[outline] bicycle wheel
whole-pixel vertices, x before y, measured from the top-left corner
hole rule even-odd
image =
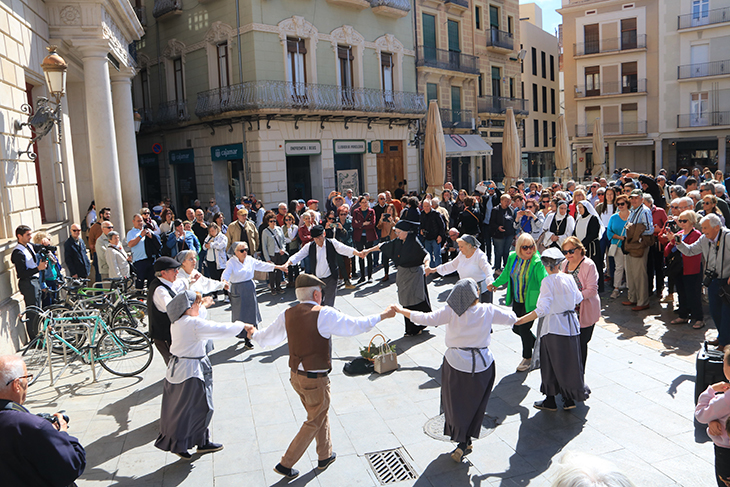
[[[41,315],[43,314],[44,310],[37,306],[30,305],[26,307],[24,311],[18,315],[18,325],[19,329],[25,329],[28,336],[31,340],[35,338],[41,329],[40,325]]]
[[[103,334],[97,343],[95,360],[99,362],[103,368],[113,374],[124,377],[134,376],[146,370],[152,361],[153,352],[150,340],[140,331],[134,328],[118,327]]]
[[[33,375],[33,379],[29,383],[29,385],[37,381],[44,371],[48,364],[49,358],[45,343],[45,338],[42,334],[34,338],[25,348],[22,353],[22,356],[27,368],[28,373]]]
[[[121,304],[113,311],[110,327],[112,328],[125,327],[134,328],[147,335],[149,331],[149,319],[147,305],[139,301],[131,300]]]
[[[86,341],[87,336],[86,331],[85,320],[81,319],[74,319],[64,323],[63,328],[56,329],[57,334],[63,338],[69,344],[75,348],[80,349]],[[62,316],[64,312],[73,311],[70,306],[63,304],[55,304],[45,310],[51,311],[53,316]],[[65,348],[67,353],[74,353],[68,346],[59,340],[54,340],[52,344],[52,353],[62,355]]]

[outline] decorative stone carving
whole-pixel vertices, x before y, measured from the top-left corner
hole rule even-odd
[[[234,36],[235,32],[234,27],[219,21],[217,21],[212,24],[210,28],[205,35],[205,39],[207,43],[216,44],[223,42],[228,41]]]
[[[109,41],[113,55],[127,66],[135,67],[136,63],[129,54],[128,46],[132,42],[125,38],[121,31],[108,12],[102,7],[102,36]]]
[[[60,12],[60,18],[64,25],[81,25],[81,15],[79,7],[75,5],[69,5],[62,8]]]
[[[318,40],[318,31],[316,27],[301,16],[294,16],[290,18],[282,21],[278,24],[280,40],[282,44],[286,42],[288,36],[303,38],[310,38],[314,48]]]
[[[330,35],[330,40],[333,50],[336,52],[338,44],[344,44],[352,46],[364,46],[365,42],[364,37],[351,26],[347,25],[343,25],[343,26],[332,31]]]
[[[162,54],[164,58],[172,59],[170,60],[180,57],[184,63],[186,51],[185,44],[178,40],[173,38],[169,40],[167,45],[164,49]]]
[[[151,66],[151,61],[148,55],[144,54],[145,53],[138,52],[137,55],[138,62],[138,66],[141,68],[146,68]]]
[[[385,34],[374,41],[377,51],[385,51],[393,53],[404,53],[404,47],[402,43],[392,34]]]

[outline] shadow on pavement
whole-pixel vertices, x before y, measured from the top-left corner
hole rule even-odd
[[[466,461],[455,463],[451,458],[450,453],[443,453],[430,463],[419,477],[413,484],[414,487],[428,487],[445,485],[454,486],[464,486],[471,485],[469,473],[470,463]]]

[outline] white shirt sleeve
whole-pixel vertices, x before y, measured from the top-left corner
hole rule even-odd
[[[285,316],[286,310],[280,313],[271,325],[262,330],[256,330],[252,336],[252,339],[256,341],[261,347],[275,346],[286,340],[287,336],[285,325]]]
[[[290,258],[290,263],[294,265],[298,264],[305,258],[309,255],[309,248],[313,243],[313,241],[306,244],[295,254]]]
[[[252,267],[256,270],[264,272],[271,272],[275,270],[275,265],[269,262],[265,262],[252,257],[247,257],[247,259],[252,259]]]
[[[437,266],[436,270],[441,276],[445,276],[450,274],[456,271],[462,259],[462,253],[459,253],[456,258],[453,259],[446,263]]]
[[[498,306],[492,305],[492,312],[493,313],[492,320],[492,324],[509,325],[513,325],[517,321],[517,317],[515,313],[511,310]]]
[[[162,286],[158,286],[155,290],[153,297],[153,301],[158,310],[164,313],[167,313],[167,306],[172,299],[166,289]]]
[[[480,268],[485,275],[485,284],[487,285],[491,284],[494,280],[494,273],[491,265],[485,253],[481,252],[478,255],[479,258],[478,263]]]
[[[535,311],[536,311],[538,317],[542,317],[546,316],[549,312],[553,301],[552,288],[551,290],[549,279],[543,279],[540,290],[540,294],[537,302]]]
[[[334,308],[325,305],[320,311],[317,324],[318,330],[321,336],[328,339],[333,335],[346,337],[353,336],[369,331],[380,321],[380,314],[361,317],[353,317],[342,313]]]
[[[329,239],[338,254],[348,257],[353,257],[355,249],[351,247],[345,245],[338,241],[334,239]]]
[[[438,326],[448,324],[450,321],[456,314],[449,306],[444,306],[438,310],[427,313],[412,311],[410,320],[421,325],[432,326]]]
[[[239,321],[233,322],[216,322],[199,317],[195,321],[194,333],[196,337],[199,341],[211,339],[232,338],[239,334],[244,329],[244,323]]]

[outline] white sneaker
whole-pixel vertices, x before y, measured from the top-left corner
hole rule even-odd
[[[613,299],[617,299],[619,296],[620,298],[620,290],[618,289],[614,289],[610,296]]]
[[[517,365],[516,371],[519,372],[523,372],[527,371],[530,367],[531,363],[531,359],[524,359],[524,357],[518,366]]]

